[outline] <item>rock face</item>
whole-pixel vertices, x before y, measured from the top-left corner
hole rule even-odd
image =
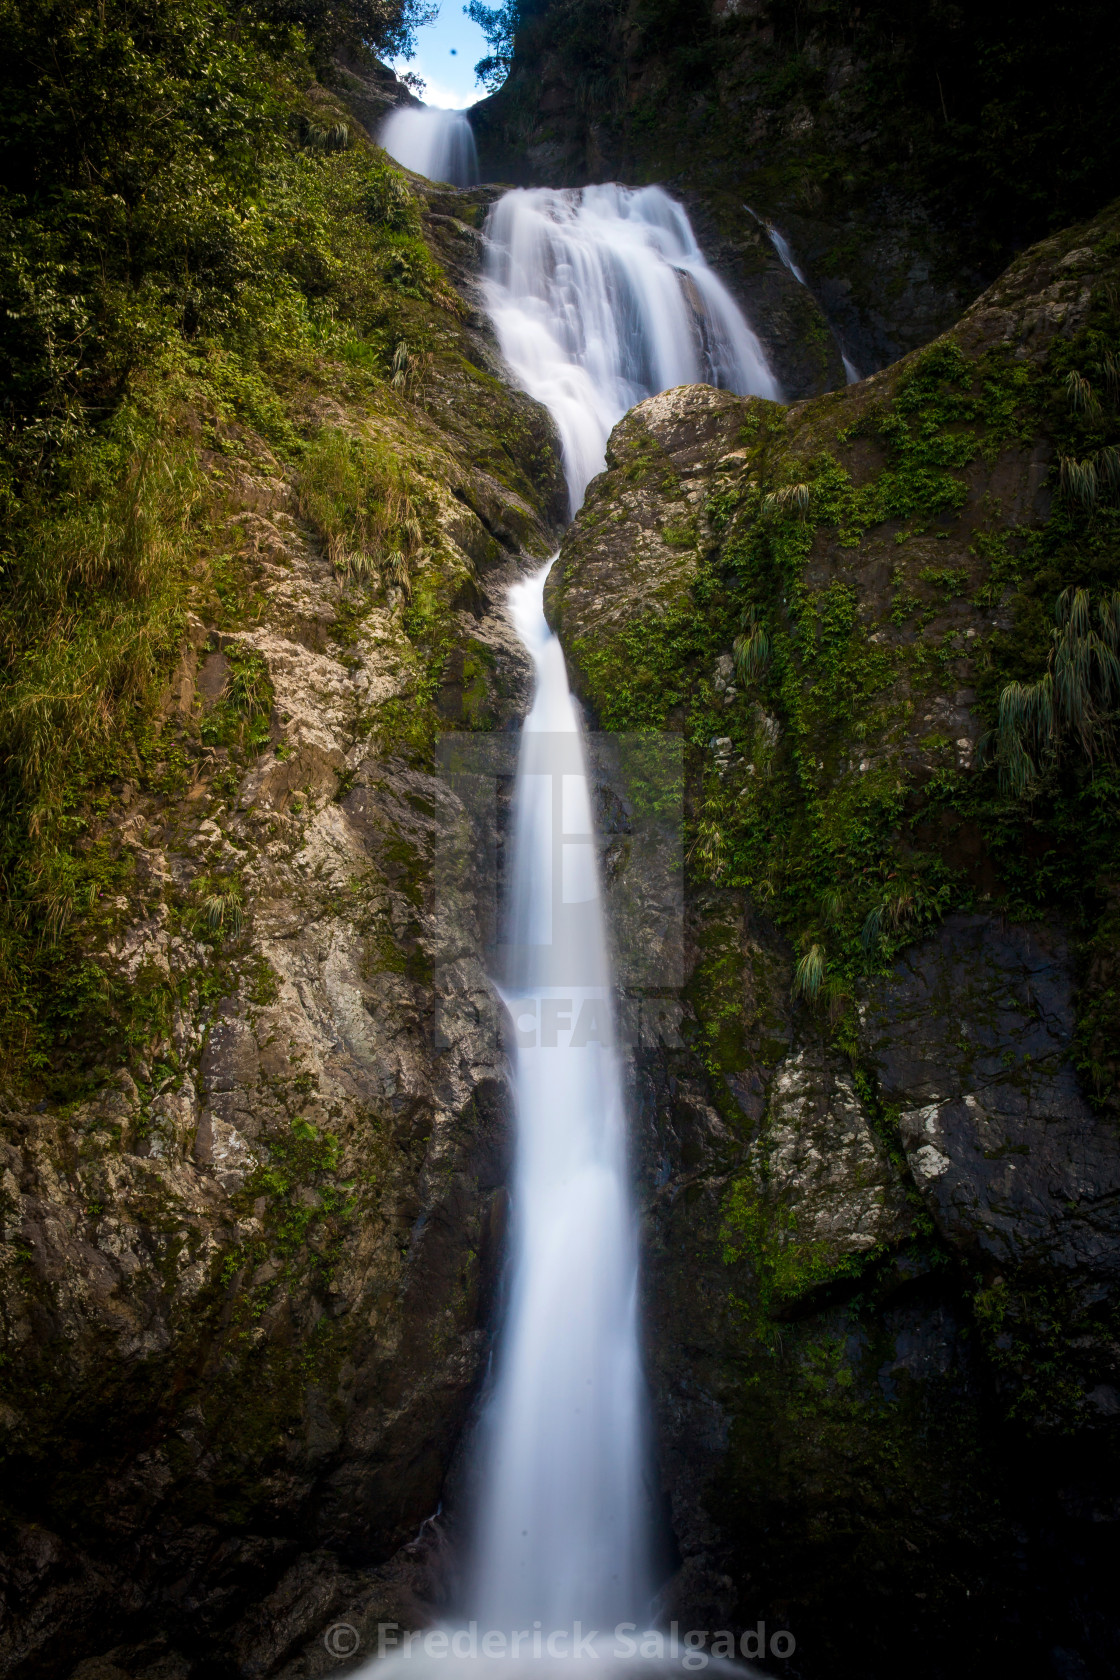
[[[661,1476],[679,1554],[664,1599],[682,1626],[789,1629],[803,1675],[891,1673],[901,1652],[920,1675],[986,1672],[1011,1660],[1038,1674],[1116,1673],[1117,1630],[1106,1561],[1115,1540],[1120,1149],[1114,1088],[1090,1044],[1112,1007],[1100,955],[1113,937],[1114,797],[1070,738],[1049,751],[1026,797],[1009,785],[999,695],[1047,669],[1060,588],[1079,582],[1097,599],[1120,575],[1112,512],[1073,505],[1054,462],[1085,454],[1067,393],[1113,324],[1116,211],[1032,250],[941,340],[860,386],[785,410],[704,388],[683,388],[646,401],[623,420],[549,580],[545,603],[590,716],[607,730],[674,730],[684,737],[686,791],[685,971],[675,1040],[635,1050],[640,1180],[646,1213],[647,1358],[658,1421]],[[1120,434],[1111,403],[1096,447]]]
[[[771,1087],[767,1130],[756,1150],[753,1170],[774,1206],[795,1215],[788,1240],[797,1245],[808,1244],[829,1272],[848,1255],[863,1255],[882,1244],[895,1245],[911,1233],[913,1218],[907,1203],[905,1182],[872,1128],[849,1071],[801,1048],[778,1067]]]
[[[1004,929],[987,917],[948,917],[938,937],[914,948],[869,1003],[863,1026],[885,1101],[900,1106],[899,1130],[910,1173],[941,1235],[964,1254],[998,1266],[1051,1268],[1112,1280],[1120,1263],[1120,1159],[1112,1126],[1102,1126],[1087,1102],[1068,1059],[1075,1028],[1069,945],[1060,930],[1047,926]]]
[[[306,510],[309,471],[286,465],[245,427],[230,428],[207,463],[215,489],[212,540],[232,557],[250,604],[217,622],[193,621],[162,707],[161,764],[106,796],[96,838],[125,884],[106,922],[89,932],[85,960],[145,1000],[127,1066],[101,1067],[90,1096],[2,1115],[0,1214],[6,1356],[2,1670],[7,1674],[187,1675],[201,1664],[247,1675],[275,1673],[311,1641],[301,1672],[338,1666],[318,1641],[333,1620],[416,1622],[448,1464],[463,1432],[490,1339],[510,1137],[505,1063],[485,975],[475,859],[440,893],[432,878],[437,835],[445,857],[460,803],[432,766],[431,731],[504,729],[526,704],[527,667],[503,611],[505,588],[551,545],[562,491],[549,421],[504,383],[466,277],[476,248],[479,201],[444,193],[426,228],[469,294],[434,313],[435,342],[420,383],[351,398],[335,368],[298,418],[312,439],[406,463],[424,550],[399,589],[367,590],[352,561],[333,562],[322,526]],[[440,1013],[441,975],[455,974],[458,1007]]]
[[[403,105],[419,106],[420,102],[388,66],[375,59],[362,60],[351,54],[335,62],[335,76],[338,92],[371,139],[376,140],[382,122],[391,111]]]
[[[922,2],[890,13],[853,5],[789,7],[766,0],[704,6],[689,0],[522,0],[509,79],[471,112],[485,178],[557,186],[609,179],[666,184],[689,203],[704,247],[743,297],[791,399],[843,383],[832,335],[864,375],[943,332],[1024,244],[1099,207],[1113,190],[1115,140],[1089,112],[1109,110],[1116,96],[1107,7],[1086,6],[1059,32],[1045,6],[1011,26],[999,8],[980,5],[952,10]],[[776,222],[810,284],[808,293],[783,266],[755,215]]]

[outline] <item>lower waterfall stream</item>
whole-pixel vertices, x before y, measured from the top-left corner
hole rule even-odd
[[[578,718],[559,642],[544,622],[544,570],[512,590],[512,617],[535,666],[535,695],[522,732],[514,800],[508,973],[502,990],[517,1031],[515,1094],[518,1133],[508,1314],[493,1393],[484,1423],[481,1508],[473,1595],[481,1625],[503,1629],[538,1617],[549,1630],[641,1619],[649,1606],[640,1512],[642,1448],[635,1233],[629,1201],[622,1078],[611,1026],[610,974],[595,855],[592,812]]]
[[[654,1618],[647,1494],[643,1492],[646,1434],[639,1339],[637,1238],[630,1186],[623,1071],[613,1038],[611,976],[584,746],[561,647],[544,619],[543,594],[550,563],[510,591],[510,617],[535,669],[534,698],[522,730],[513,808],[506,972],[495,978],[515,1027],[514,1080],[517,1132],[506,1314],[476,1445],[480,1490],[463,1625],[433,1635],[400,1637],[402,1647],[512,1669],[510,1658],[558,1661],[578,1656],[610,1662],[658,1657],[700,1667],[658,1631],[642,1634]],[[659,188],[514,189],[493,206],[487,226],[486,298],[500,346],[517,383],[548,407],[560,436],[573,515],[603,460],[609,432],[632,404],[675,384],[699,381],[775,399],[779,393],[757,338],[699,250],[685,211]],[[617,1644],[620,1624],[635,1636]]]

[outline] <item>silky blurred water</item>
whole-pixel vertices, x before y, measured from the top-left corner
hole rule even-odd
[[[474,1674],[541,1674],[581,1663],[581,1672],[689,1674],[709,1665],[730,1672],[731,1636],[703,1652],[648,1627],[653,1614],[645,1409],[638,1331],[638,1247],[629,1176],[626,1114],[585,747],[560,645],[544,618],[546,567],[510,590],[510,618],[534,665],[534,698],[522,730],[511,822],[509,887],[502,971],[493,977],[510,1015],[517,1126],[506,1313],[476,1444],[479,1496],[463,1608],[470,1620],[437,1632],[438,1656],[394,1629],[384,1651],[393,1674],[449,1662]],[[780,395],[759,343],[731,296],[703,259],[684,209],[659,188],[515,189],[499,200],[488,219],[485,282],[488,308],[507,362],[521,386],[547,406],[559,430],[573,514],[604,458],[609,431],[633,403],[674,385],[701,382],[776,399]]]
[[[464,112],[425,107],[408,106],[398,108],[386,118],[379,135],[379,142],[387,152],[407,168],[434,181],[440,181],[462,188],[475,184],[478,178],[477,154],[473,131]]]
[[[733,298],[703,258],[685,210],[659,187],[632,189],[610,184],[576,189],[518,189],[503,196],[488,216],[485,267],[487,306],[504,355],[520,385],[549,409],[560,435],[573,515],[580,505],[589,480],[604,468],[606,443],[612,428],[631,406],[661,390],[688,383],[708,383],[740,393],[781,399],[760,343]]]

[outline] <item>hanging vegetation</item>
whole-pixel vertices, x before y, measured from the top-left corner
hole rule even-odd
[[[1066,588],[1058,599],[1047,670],[1035,683],[1007,683],[1000,695],[997,727],[993,733],[1002,787],[1017,796],[1024,795],[1067,746],[1072,746],[1090,760],[1114,754],[1114,715],[1120,700],[1120,590],[1102,597],[1093,610],[1087,588]]]

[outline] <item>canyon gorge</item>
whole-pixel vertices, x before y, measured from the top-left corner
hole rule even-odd
[[[617,1381],[648,1422],[619,1431],[604,1476],[641,1505],[648,1552],[594,1614],[652,1595],[651,1616],[689,1628],[791,1630],[794,1650],[754,1649],[765,1673],[828,1677],[991,1675],[1101,1680],[1120,1671],[1114,1576],[1120,1504],[1120,780],[1120,235],[1094,7],[1051,53],[1055,94],[1032,128],[999,76],[1035,97],[1045,40],[1003,57],[999,18],[740,4],[522,4],[504,87],[441,128],[386,66],[321,20],[192,3],[117,16],[30,9],[10,35],[5,360],[2,992],[0,1664],[11,1680],[319,1680],[370,1660],[382,1623],[413,1630],[460,1615],[471,1594],[461,1562],[480,1504],[478,1432],[519,1451],[497,1381],[514,1254],[532,1247],[517,1185],[527,1098],[493,961],[496,857],[514,827],[520,725],[541,693],[590,757],[555,770],[585,784],[616,974],[621,1056],[598,1063],[586,1151],[612,1172],[615,1243],[587,1250],[614,1314],[596,1346],[638,1350]],[[531,1365],[551,1371],[567,1301],[556,1280]],[[563,1448],[563,1360],[555,1367],[547,1450]],[[642,740],[670,744],[656,802]],[[606,1505],[581,1521],[624,1552]],[[497,789],[478,836],[471,777]],[[561,1568],[528,1553],[568,1614]],[[1084,104],[1063,105],[1076,46]]]

